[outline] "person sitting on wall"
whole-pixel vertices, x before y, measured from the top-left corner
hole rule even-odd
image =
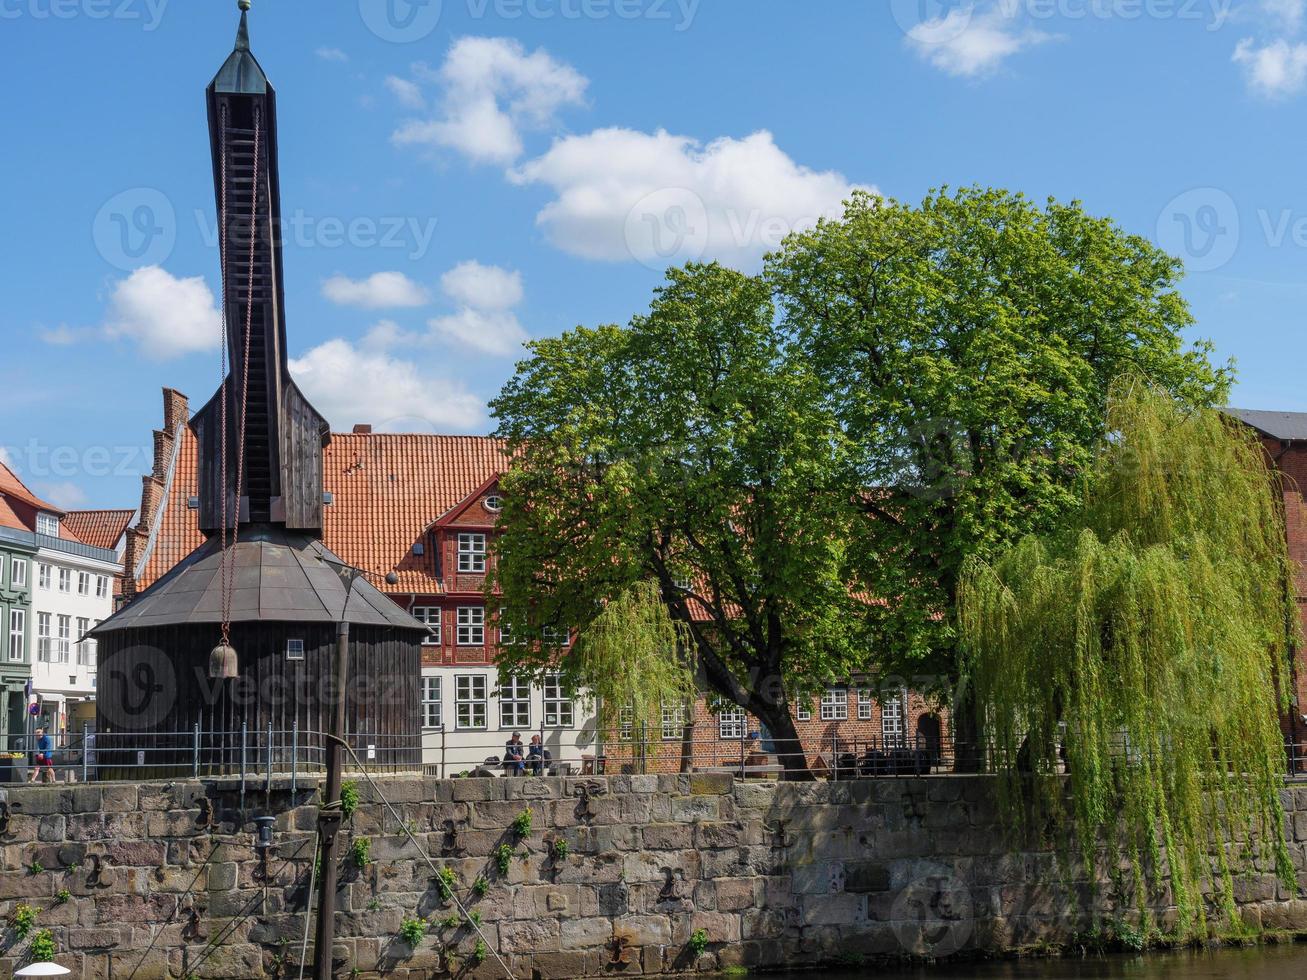
[[[539,735],[533,735],[527,753],[527,767],[533,774],[538,776],[543,774],[552,759],[551,753],[543,745]]]
[[[525,749],[519,732],[513,732],[511,738],[506,744],[506,748],[504,760],[505,774],[510,775],[522,775],[525,771],[524,753]]]

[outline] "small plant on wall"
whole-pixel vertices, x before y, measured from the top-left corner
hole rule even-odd
[[[516,838],[520,840],[529,836],[532,830],[533,818],[533,813],[532,808],[528,807],[513,820],[511,829]]]
[[[38,911],[35,907],[21,902],[14,910],[12,922],[15,933],[20,940],[25,939],[29,934],[37,919]]]
[[[511,866],[511,861],[515,854],[514,849],[511,845],[505,843],[498,846],[494,853],[495,862],[501,876],[507,876]]]
[[[428,931],[428,923],[420,918],[406,918],[402,922],[399,932],[402,939],[412,947],[416,948]]]
[[[435,880],[437,891],[442,902],[447,903],[452,900],[457,882],[456,875],[452,868],[446,866],[440,870]]]
[[[53,962],[58,951],[50,930],[44,929],[37,932],[33,938],[29,948],[29,960],[34,963],[42,963]]]
[[[371,863],[370,852],[371,841],[369,837],[362,836],[354,838],[351,846],[350,857],[351,862],[357,869],[362,869]]]
[[[708,935],[705,930],[699,929],[692,934],[687,945],[696,958],[702,955],[708,948],[710,941]]]
[[[352,781],[346,781],[342,784],[340,799],[342,813],[345,819],[350,819],[356,811],[360,802],[360,794],[357,784]]]

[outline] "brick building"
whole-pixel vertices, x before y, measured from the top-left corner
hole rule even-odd
[[[1297,563],[1295,591],[1300,617],[1307,632],[1307,502],[1303,496],[1307,485],[1307,413],[1229,409],[1227,413],[1254,429],[1260,437],[1271,464],[1284,476],[1283,498],[1289,558]],[[1286,739],[1299,745],[1298,754],[1303,755],[1302,745],[1307,742],[1307,663],[1304,650],[1297,650],[1294,656],[1292,681],[1297,705],[1281,720]]]
[[[600,735],[583,702],[552,681],[540,686],[501,681],[494,663],[500,636],[484,594],[485,577],[494,560],[492,546],[500,508],[498,480],[505,464],[503,443],[489,437],[375,433],[362,424],[349,433],[333,434],[323,453],[325,507],[323,543],[344,561],[363,570],[371,583],[433,630],[423,649],[420,684],[425,761],[445,773],[461,771],[499,755],[512,731],[539,734],[555,759],[580,766],[584,757],[605,755],[622,767],[670,771],[680,768],[686,713],[669,706],[655,751],[636,753],[619,732]],[[153,471],[144,478],[139,522],[126,534],[124,595],[126,601],[162,576],[202,541],[195,510],[197,445],[188,426],[190,404],[182,393],[165,388],[163,426],[154,433]],[[832,688],[796,717],[811,762],[821,764],[833,752],[874,744],[916,744],[918,734],[938,742],[940,719],[921,699],[904,691],[877,701],[868,689],[853,684]],[[727,766],[751,750],[750,734],[760,734],[756,748],[765,748],[766,734],[755,719],[733,710],[715,711],[701,698],[692,714],[693,767]]]

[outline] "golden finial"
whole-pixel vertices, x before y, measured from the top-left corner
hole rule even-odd
[[[251,0],[238,0],[238,6],[241,11],[249,11],[251,7]]]

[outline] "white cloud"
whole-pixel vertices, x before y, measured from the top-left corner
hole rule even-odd
[[[116,283],[103,331],[110,337],[124,337],[136,341],[145,355],[153,359],[162,359],[219,348],[221,317],[213,294],[202,277],[178,279],[156,265],[138,269],[127,278]]]
[[[476,163],[510,164],[522,154],[522,130],[548,128],[560,108],[583,103],[588,81],[572,67],[554,59],[542,49],[530,53],[517,41],[505,38],[464,37],[455,42],[438,72],[419,65],[413,67],[420,80],[436,82],[442,89],[442,115],[434,119],[409,121],[394,133],[394,141],[401,145],[429,145],[453,148]]]
[[[812,226],[822,216],[835,216],[856,186],[837,171],[818,172],[800,165],[779,148],[770,132],[761,131],[741,139],[723,137],[706,144],[662,131],[652,134],[614,127],[556,141],[549,151],[512,172],[509,178],[520,184],[544,184],[557,195],[536,217],[552,244],[567,252],[587,258],[612,261],[636,259],[657,267],[705,257],[742,265],[756,264],[765,252],[778,246],[788,232]]]
[[[354,280],[342,275],[336,275],[326,280],[323,285],[323,295],[332,302],[341,305],[370,309],[419,307],[429,302],[429,295],[425,289],[400,272],[381,272],[362,280]]]
[[[411,429],[414,418],[439,429],[474,430],[484,425],[485,405],[458,382],[431,377],[421,372],[415,364],[378,351],[359,348],[342,339],[333,339],[309,350],[303,357],[290,360],[290,371],[307,396],[337,430],[359,423],[371,423],[379,429]]]
[[[338,62],[347,62],[349,57],[342,49],[331,47],[321,47],[316,50],[317,57],[325,61]]]
[[[89,501],[89,497],[80,487],[73,483],[66,482],[38,482],[32,487],[38,496],[63,509],[70,510],[85,507]]]
[[[978,5],[973,3],[963,7],[954,7],[942,16],[923,21],[907,32],[907,43],[921,58],[950,75],[973,78],[992,74],[1010,57],[1029,47],[1060,39],[1056,35],[1020,26],[1017,15],[1007,15],[1001,7],[990,7],[978,12]]]
[[[508,309],[518,305],[523,300],[523,287],[520,273],[495,266],[487,266],[475,261],[467,261],[446,272],[441,279],[442,290],[450,297],[466,306],[486,310],[497,310]]]
[[[411,109],[425,109],[426,101],[420,86],[414,81],[391,75],[385,79],[385,84],[400,103],[404,106]]]
[[[1262,8],[1278,25],[1282,29],[1290,34],[1297,33],[1302,25],[1307,9],[1307,0],[1262,0]]]
[[[1282,39],[1258,47],[1250,37],[1239,41],[1233,56],[1233,61],[1243,66],[1248,86],[1252,91],[1269,98],[1285,97],[1301,91],[1307,81],[1307,44],[1290,42]]]
[[[436,336],[486,354],[501,356],[515,354],[529,338],[515,315],[511,312],[499,310],[481,310],[465,307],[452,314],[437,317],[430,320],[428,325]]]

